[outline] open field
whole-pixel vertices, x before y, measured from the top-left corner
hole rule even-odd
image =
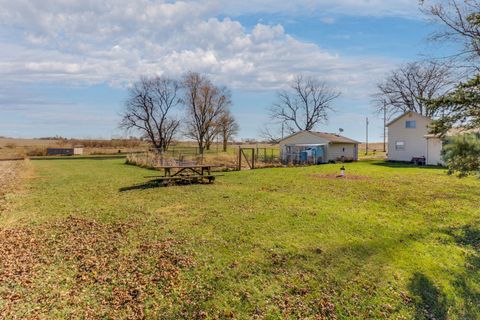
[[[111,140],[87,140],[75,139],[69,140],[25,139],[4,138],[0,137],[0,159],[7,158],[21,157],[46,156],[46,149],[51,147],[56,148],[83,146],[85,155],[106,155],[122,153],[144,152],[150,149],[150,144],[144,141],[123,139]],[[222,152],[222,143],[213,143],[210,150],[206,150],[205,154],[211,156],[219,155],[217,156],[234,158],[239,146],[253,148],[261,148],[262,154],[264,147],[269,155],[273,155],[278,156],[279,152],[278,146],[274,145],[266,144],[230,143],[226,152]],[[198,153],[197,145],[193,142],[186,142],[180,141],[172,144],[169,152],[177,155],[180,153],[193,154]]]
[[[145,183],[152,171],[126,165],[121,160],[31,161],[34,176],[26,181],[23,192],[9,198],[9,209],[0,215],[0,318],[125,318],[272,319],[478,319],[480,315],[480,182],[474,178],[460,179],[445,175],[444,169],[415,167],[378,161],[347,164],[348,179],[335,179],[339,165],[268,169],[227,173],[212,185],[196,185],[159,188]]]
[[[359,159],[366,160],[375,160],[386,159],[387,157],[386,152],[383,152],[383,147],[384,147],[383,143],[369,143],[369,150],[368,154],[364,153],[366,152],[366,144],[360,144],[359,147]]]
[[[0,159],[21,157],[42,156],[46,156],[46,148],[58,148],[79,146],[84,146],[84,153],[87,155],[91,155],[114,154],[121,152],[133,152],[142,151],[148,149],[148,144],[140,141],[132,140],[81,140],[75,139],[71,140],[51,139],[26,139],[0,138]]]
[[[44,157],[46,154],[46,149],[50,147],[72,147],[75,145],[85,145],[84,150],[84,156],[97,155],[115,155],[133,153],[140,153],[148,151],[149,147],[148,143],[132,140],[65,140],[18,139],[4,138],[0,138],[0,159],[6,159],[22,157]],[[240,146],[244,148],[253,148],[257,150],[260,158],[274,159],[274,162],[278,162],[280,151],[278,145],[265,144],[233,143],[228,145],[227,152],[223,152],[221,143],[214,143],[209,150],[205,151],[204,159],[214,164],[232,168],[237,166],[238,156],[238,150]],[[175,142],[166,154],[175,158],[182,156],[197,158],[198,154],[198,150],[194,142]],[[359,149],[359,159],[385,159],[387,154],[383,152],[383,143],[371,143],[369,146],[369,154],[365,155],[365,144],[360,144]],[[266,165],[271,166],[271,160],[268,160]],[[258,165],[262,166],[261,160]],[[247,155],[251,154],[247,151]]]

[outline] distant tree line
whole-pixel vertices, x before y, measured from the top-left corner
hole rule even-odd
[[[130,87],[125,105],[120,126],[125,129],[140,132],[145,138],[149,140],[155,149],[162,153],[166,151],[176,136],[182,135],[197,141],[199,151],[202,155],[205,150],[209,150],[214,140],[220,137],[223,141],[223,150],[226,151],[228,142],[238,133],[239,127],[230,110],[232,104],[230,91],[227,87],[214,85],[208,76],[193,72],[189,72],[179,80],[166,77],[142,77]]]

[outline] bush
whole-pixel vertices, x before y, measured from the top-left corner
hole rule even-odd
[[[164,165],[165,166],[172,166],[177,165],[176,160],[172,158],[153,153],[143,153],[139,154],[137,153],[135,154],[128,154],[126,160],[126,164],[139,166],[139,167],[152,169],[156,166]]]
[[[33,156],[46,156],[47,154],[47,152],[45,148],[31,148],[27,150],[26,155],[30,157]]]
[[[464,177],[475,173],[480,174],[480,133],[469,133],[461,135],[447,138],[442,151],[442,156],[448,168],[448,174],[456,174],[460,177]]]
[[[114,149],[123,148],[136,148],[142,146],[142,141],[137,139],[123,139],[101,140],[84,140],[72,139],[68,141],[70,145],[74,146],[77,145],[81,145],[86,148],[116,148]]]

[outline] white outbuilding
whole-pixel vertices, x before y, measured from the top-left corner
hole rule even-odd
[[[428,158],[427,138],[425,137],[429,134],[428,127],[432,123],[432,119],[415,112],[410,111],[403,114],[393,120],[387,124],[388,130],[388,160],[393,161],[410,162],[415,159],[425,159],[425,163],[434,164]],[[434,156],[435,160],[441,155],[439,149],[437,153],[429,155]],[[431,144],[438,142],[431,140]],[[433,140],[438,138],[432,137]]]
[[[299,131],[283,139],[279,142],[281,151],[281,159],[283,163],[306,164],[317,164],[326,163],[334,161],[358,161],[358,146],[360,142],[354,140],[337,134],[321,132],[307,131]]]

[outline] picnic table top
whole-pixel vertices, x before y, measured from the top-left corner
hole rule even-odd
[[[204,164],[193,164],[191,165],[177,165],[165,166],[167,165],[154,166],[154,168],[165,169],[173,169],[192,168],[205,168],[220,167],[220,165]]]

